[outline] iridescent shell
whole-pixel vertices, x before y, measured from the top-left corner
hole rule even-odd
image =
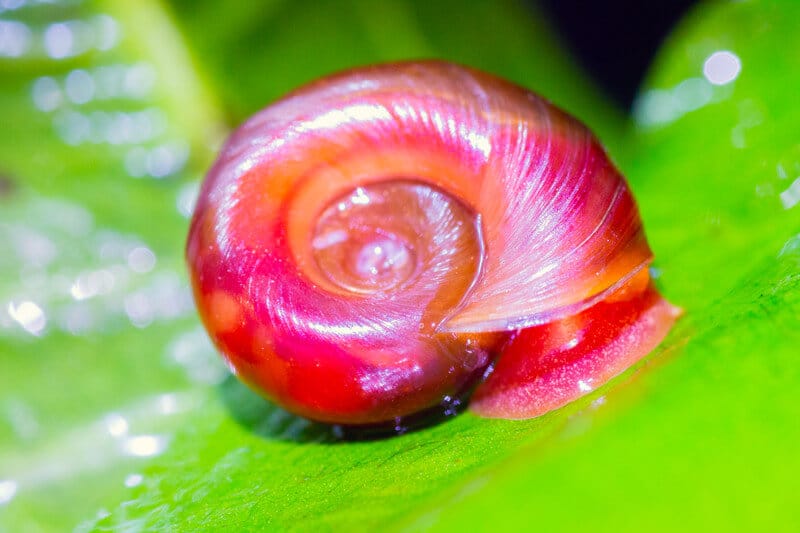
[[[607,381],[654,348],[670,328],[678,312],[651,287],[647,267],[652,258],[631,192],[594,137],[583,125],[534,94],[490,75],[440,61],[383,65],[346,72],[307,85],[256,114],[233,134],[205,180],[190,231],[187,252],[196,303],[211,337],[242,380],[294,413],[319,421],[371,425],[438,406],[445,398],[463,396],[484,379],[475,394],[474,410],[485,416],[516,418],[535,416],[568,402]]]

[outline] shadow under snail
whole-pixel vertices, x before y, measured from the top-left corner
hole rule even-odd
[[[587,128],[537,95],[490,75],[449,63],[430,61],[379,65],[336,74],[298,89],[250,118],[227,142],[203,184],[189,234],[187,254],[195,300],[210,336],[241,380],[291,412],[321,422],[352,425],[375,424],[417,413],[473,391],[469,409],[481,416],[515,419],[539,416],[597,388],[651,351],[667,333],[680,312],[655,291],[647,269],[652,259],[635,202],[626,183]]]

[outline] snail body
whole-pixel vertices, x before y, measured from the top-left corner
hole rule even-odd
[[[586,393],[586,382],[597,387],[649,352],[668,331],[678,313],[653,288],[646,268],[652,260],[633,196],[599,144],[584,126],[532,93],[487,74],[439,61],[382,65],[334,75],[301,88],[252,117],[232,135],[203,184],[189,234],[187,253],[195,299],[206,328],[236,374],[249,385],[296,414],[326,423],[373,424],[416,413],[476,388],[474,410],[482,415],[511,418],[534,417]]]

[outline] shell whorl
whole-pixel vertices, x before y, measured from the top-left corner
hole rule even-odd
[[[191,229],[187,251],[197,303],[213,338],[242,378],[298,414],[329,422],[370,423],[402,416],[435,405],[444,396],[457,394],[474,382],[500,353],[511,331],[575,315],[620,289],[652,260],[637,210],[626,183],[586,128],[539,97],[516,86],[468,68],[437,62],[382,65],[332,76],[298,90],[252,117],[230,138],[204,184]]]

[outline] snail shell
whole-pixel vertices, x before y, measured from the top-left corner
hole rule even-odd
[[[646,269],[652,258],[631,192],[589,130],[536,95],[500,79],[443,61],[381,65],[334,75],[301,88],[253,116],[232,135],[204,182],[189,233],[187,255],[196,302],[208,331],[234,371],[245,382],[294,413],[319,421],[349,424],[376,423],[419,412],[465,392],[494,371],[477,390],[473,406],[481,415],[514,418],[535,416],[567,402],[606,381],[652,349],[668,331],[677,312],[652,289]]]

